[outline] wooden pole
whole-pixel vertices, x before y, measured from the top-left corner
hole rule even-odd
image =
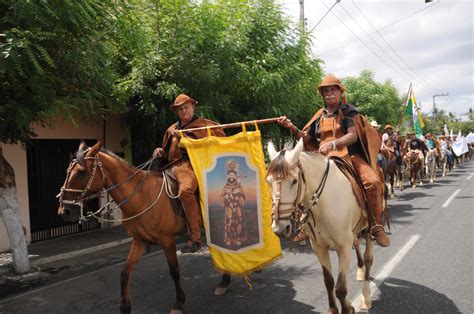
[[[196,128],[186,129],[179,130],[179,132],[192,132],[200,130],[212,129],[217,128],[221,128],[223,129],[228,128],[241,127],[243,123],[245,125],[262,124],[273,123],[283,118],[280,116],[281,117],[263,119],[257,120],[247,121],[237,122],[233,123],[216,125],[201,127]]]

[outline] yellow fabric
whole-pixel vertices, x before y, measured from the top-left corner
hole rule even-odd
[[[243,132],[229,137],[219,137],[211,136],[201,139],[190,139],[182,136],[180,144],[186,148],[199,184],[200,198],[203,220],[206,231],[207,244],[215,267],[226,274],[245,275],[253,271],[261,269],[282,255],[279,238],[272,231],[271,195],[269,186],[266,180],[266,171],[262,147],[260,130],[246,132],[244,124]],[[231,181],[234,177],[238,181]]]

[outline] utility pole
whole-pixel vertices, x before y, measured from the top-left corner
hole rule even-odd
[[[437,94],[433,95],[433,121],[435,121],[436,117],[436,107],[435,98],[438,97],[445,96],[449,96],[449,93],[444,94],[444,93],[440,94]]]
[[[299,0],[300,8],[300,36],[302,37],[305,31],[305,25],[304,8],[304,0]]]

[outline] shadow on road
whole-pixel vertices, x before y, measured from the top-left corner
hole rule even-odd
[[[373,306],[369,313],[460,313],[460,311],[453,301],[443,294],[424,286],[405,280],[394,278],[387,278],[379,288],[381,293],[380,297],[373,302]]]

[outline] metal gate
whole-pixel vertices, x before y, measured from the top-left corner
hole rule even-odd
[[[32,242],[36,242],[59,237],[92,229],[101,228],[97,220],[93,219],[85,223],[67,223],[57,214],[58,204],[56,197],[65,179],[67,168],[79,145],[79,140],[41,139],[34,139],[27,147],[27,159],[29,202],[30,221]],[[97,210],[99,207],[99,200],[95,199],[85,204],[85,210]],[[96,141],[90,140],[88,144],[92,144]]]

